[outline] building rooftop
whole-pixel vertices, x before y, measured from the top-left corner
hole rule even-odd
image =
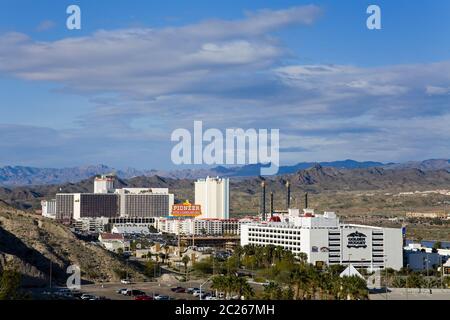
[[[100,237],[101,239],[102,240],[124,240],[124,238],[123,234],[117,233],[100,233],[99,239]]]

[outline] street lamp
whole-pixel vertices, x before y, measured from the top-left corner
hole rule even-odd
[[[429,274],[429,261],[430,263],[428,253],[426,253],[426,268],[427,280],[429,292],[431,293],[431,288]]]
[[[388,279],[387,262],[387,255],[384,255],[384,260],[385,264],[384,262],[385,276],[385,282],[386,296],[386,300],[388,300]]]
[[[201,284],[200,283],[199,290],[200,288],[199,296],[199,300],[202,300],[202,287],[214,277],[214,275],[213,275],[209,277],[206,281]]]
[[[408,285],[409,269],[409,264],[407,264],[406,267],[407,268],[406,271],[407,272],[406,279],[405,290],[406,288],[406,300],[408,300]]]

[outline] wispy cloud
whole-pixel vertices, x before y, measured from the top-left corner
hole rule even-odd
[[[41,32],[47,31],[53,29],[56,25],[56,23],[54,21],[50,20],[45,20],[41,22],[40,22],[38,26],[36,27],[36,31]]]

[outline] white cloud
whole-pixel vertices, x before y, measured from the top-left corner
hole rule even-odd
[[[36,31],[41,32],[47,31],[54,28],[56,25],[56,23],[54,21],[50,20],[44,20],[36,27]]]
[[[430,95],[443,95],[450,94],[450,87],[429,86],[428,86],[426,86],[426,93]]]
[[[100,30],[89,36],[63,39],[51,42],[34,41],[26,36],[19,34],[7,34],[0,37],[0,72],[12,74],[25,80],[54,81],[75,90],[97,92],[113,92],[130,95],[148,97],[174,93],[178,91],[197,90],[202,83],[219,72],[237,72],[232,68],[238,68],[242,72],[254,71],[263,66],[269,65],[284,55],[286,51],[275,41],[266,34],[291,24],[310,24],[318,18],[321,11],[317,6],[301,6],[279,11],[264,10],[249,14],[244,19],[232,21],[220,20],[210,20],[186,26],[155,29],[148,28],[113,30]]]

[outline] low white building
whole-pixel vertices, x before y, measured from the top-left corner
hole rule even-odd
[[[99,217],[101,218],[82,218],[74,221],[74,227],[76,231],[84,232],[89,233],[97,233],[104,232],[105,230],[106,225],[109,223],[109,219],[104,217]]]
[[[155,224],[158,231],[177,235],[181,234],[186,235],[215,235],[219,236],[226,235],[239,235],[241,231],[241,225],[253,222],[255,220],[247,219],[185,219],[163,218],[156,218]]]
[[[111,230],[111,233],[115,233],[124,234],[128,235],[133,234],[147,235],[151,232],[148,226],[139,225],[127,224],[123,224],[121,225],[114,225]]]
[[[42,212],[42,216],[48,218],[52,219],[56,219],[56,199],[51,199],[53,200],[42,200],[41,202]]]
[[[130,250],[130,242],[126,240],[122,234],[103,233],[99,233],[99,240],[102,245],[106,250],[118,253],[120,251],[124,252]]]
[[[266,222],[245,224],[241,226],[241,246],[250,245],[262,246],[271,245],[280,246],[291,251],[295,254],[306,253],[308,262],[317,265],[328,265],[337,264],[374,269],[389,267],[398,270],[403,266],[403,241],[401,229],[386,228],[348,224],[341,224],[334,212],[326,212],[321,215],[316,215],[313,210],[304,210],[304,214],[300,214],[299,210],[290,209],[288,214],[280,217],[280,222]]]

